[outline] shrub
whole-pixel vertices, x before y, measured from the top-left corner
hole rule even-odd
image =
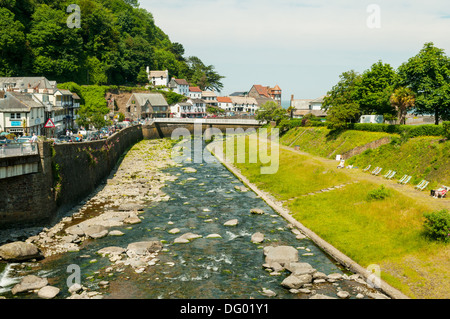
[[[391,196],[391,191],[388,189],[383,185],[381,185],[381,187],[377,189],[370,191],[367,196],[367,200],[369,201],[382,200],[386,198]]]
[[[411,138],[421,136],[445,136],[445,125],[435,125],[431,124],[423,125],[397,125],[385,124],[363,123],[348,124],[348,129],[364,131],[378,132],[393,133],[399,134],[407,138]],[[450,130],[450,125],[448,125],[448,130]]]
[[[446,242],[450,242],[450,214],[446,209],[438,211],[424,214],[425,219],[424,226],[426,232],[429,237],[433,239]]]
[[[444,136],[448,139],[450,139],[450,121],[445,121],[444,123],[443,121],[443,126]]]

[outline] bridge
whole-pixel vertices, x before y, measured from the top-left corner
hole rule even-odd
[[[186,129],[191,134],[206,133],[206,135],[211,134],[211,132],[206,130],[213,128],[218,129],[225,133],[229,129],[241,129],[245,130],[252,129],[256,129],[264,124],[254,119],[240,119],[218,118],[155,118],[143,124],[142,129],[144,139],[170,138],[173,132],[178,129],[183,129],[186,133]]]
[[[236,119],[214,118],[155,118],[150,120],[148,124],[150,125],[154,123],[163,124],[195,124],[216,125],[220,125],[241,126],[260,126],[264,124],[254,119]]]

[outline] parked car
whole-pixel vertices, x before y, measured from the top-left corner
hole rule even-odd
[[[62,136],[59,136],[56,140],[55,138],[55,143],[64,143],[73,142],[73,138],[70,136],[60,135]]]
[[[31,141],[32,136],[21,136],[23,137],[19,137],[16,141],[18,143],[30,143]]]

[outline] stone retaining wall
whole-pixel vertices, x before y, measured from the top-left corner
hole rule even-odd
[[[89,142],[60,144],[54,145],[50,142],[38,142],[39,154],[38,172],[36,173],[0,179],[0,228],[21,227],[43,225],[52,221],[56,217],[69,209],[94,190],[103,179],[107,177],[127,149],[142,139],[142,129],[140,125],[124,129],[105,140]]]

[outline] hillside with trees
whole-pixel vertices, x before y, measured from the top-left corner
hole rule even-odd
[[[170,41],[169,37],[155,24],[152,14],[139,6],[138,0],[65,0],[59,1],[37,0],[0,0],[0,76],[43,76],[61,83],[72,82],[83,85],[128,85],[143,84],[147,82],[145,69],[148,65],[153,70],[169,70],[170,77],[184,78],[193,85],[198,85],[202,90],[210,89],[221,90],[223,86],[221,82],[222,77],[217,73],[212,65],[206,65],[196,56],[184,57],[184,48],[182,44]],[[68,27],[73,11],[67,9],[72,3],[80,6],[80,27]]]
[[[346,128],[348,123],[356,123],[362,114],[383,115],[386,120],[396,121],[404,124],[407,112],[412,110],[416,114],[423,114],[434,115],[436,125],[441,121],[450,120],[450,59],[443,50],[436,47],[431,42],[425,44],[419,53],[404,63],[396,70],[386,63],[379,61],[361,74],[351,70],[341,73],[339,82],[327,93],[322,108],[327,111],[327,127],[335,129]]]

